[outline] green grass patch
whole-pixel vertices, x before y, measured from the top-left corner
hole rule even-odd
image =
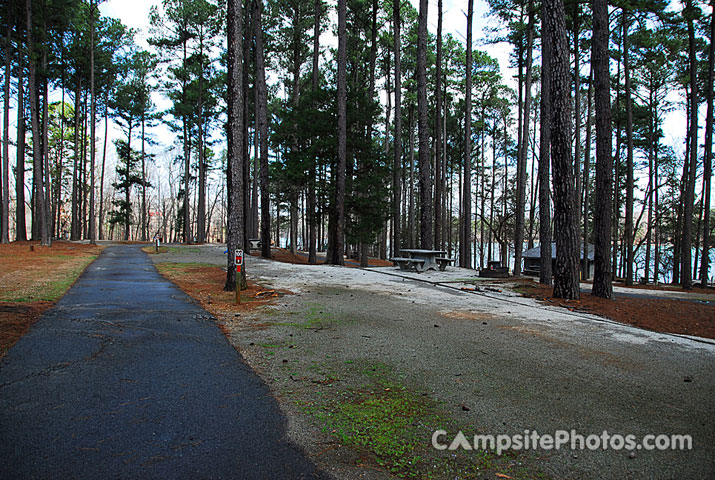
[[[431,438],[434,430],[443,429],[453,435],[462,429],[468,437],[472,426],[458,425],[441,404],[425,393],[414,390],[403,383],[404,377],[387,363],[356,361],[350,364],[343,362],[339,373],[333,372],[323,362],[313,362],[307,369],[324,378],[313,382],[322,386],[315,392],[318,400],[297,403],[303,412],[319,420],[322,424],[324,432],[329,432],[341,444],[353,448],[359,455],[360,463],[368,459],[398,478],[418,478],[422,479],[445,478],[475,479],[494,478],[494,473],[502,473],[514,479],[542,479],[547,477],[525,465],[519,455],[506,453],[500,457],[491,452],[479,451],[437,451],[432,447]],[[339,388],[344,382],[340,379],[352,376],[365,380],[361,387]]]
[[[148,254],[155,254],[157,253],[162,254],[167,253],[169,252],[169,248],[164,246],[160,246],[158,250],[158,253],[156,248],[153,244],[152,246],[146,246],[141,248],[142,251]]]
[[[331,430],[341,443],[365,449],[374,456],[378,464],[387,468],[390,472],[403,474],[407,476],[418,476],[421,469],[422,457],[418,451],[424,447],[425,432],[421,431],[426,423],[437,423],[437,415],[431,405],[402,386],[382,381],[377,388],[370,390],[352,390],[346,392],[345,400],[336,404],[333,410],[326,413],[324,419]]]
[[[380,362],[367,364],[360,362],[344,364],[367,382],[360,388],[347,388],[330,395],[326,393],[324,403],[302,405],[303,410],[319,419],[324,425],[324,431],[329,432],[338,439],[339,443],[353,447],[364,456],[370,457],[379,465],[398,477],[427,478],[432,465],[425,459],[431,455],[429,439],[434,430],[442,427],[445,421],[436,402],[407,388],[389,366]],[[324,365],[315,363],[308,369],[323,376],[326,380],[318,383],[330,387],[335,386],[340,380],[339,375],[330,372]]]
[[[98,255],[92,255],[85,258],[71,268],[65,271],[59,279],[53,280],[48,280],[41,278],[37,278],[36,284],[29,291],[25,290],[19,292],[8,292],[0,297],[0,301],[17,302],[54,301],[60,299],[75,282],[84,271],[90,263],[96,259]],[[58,255],[53,258],[68,259],[75,259],[78,257],[72,256]]]
[[[168,253],[200,253],[201,249],[197,247],[168,247]]]
[[[297,328],[301,328],[309,330],[314,329],[320,330],[332,326],[341,322],[331,313],[327,309],[324,305],[317,303],[308,303],[305,305],[309,308],[305,311],[297,314],[303,317],[304,321],[288,322],[281,322],[275,323],[275,325],[282,326],[289,326]]]

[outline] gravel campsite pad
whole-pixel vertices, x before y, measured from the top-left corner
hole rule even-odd
[[[543,304],[512,291],[510,284],[476,280],[474,271],[457,269],[419,275],[387,267],[362,269],[280,263],[247,256],[246,270],[250,280],[268,288],[291,292],[250,310],[217,316],[233,345],[270,387],[288,417],[290,439],[302,446],[319,466],[339,478],[386,478],[391,475],[436,478],[707,478],[713,475],[715,452],[715,419],[711,406],[715,385],[715,342],[638,329],[589,314]],[[431,447],[434,430],[446,430],[441,442],[449,443],[460,430],[470,440],[475,434],[520,434],[527,430],[547,434],[573,429],[579,434],[634,434],[639,440],[649,434],[689,434],[693,439],[691,451],[533,449],[501,453],[460,449],[439,451]],[[154,262],[226,265],[224,246],[168,247],[166,253],[150,255]]]

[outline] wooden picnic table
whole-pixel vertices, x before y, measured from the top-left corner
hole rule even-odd
[[[437,270],[444,271],[449,264],[454,260],[445,256],[449,253],[443,250],[413,249],[402,249],[400,253],[404,256],[391,259],[391,261],[396,262],[401,270],[410,270],[414,269],[419,273],[429,270]]]

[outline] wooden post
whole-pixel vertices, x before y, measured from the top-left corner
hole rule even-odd
[[[243,260],[243,250],[236,249],[235,253],[235,257],[236,277],[235,281],[236,289],[236,303],[241,305],[240,288],[241,282],[240,277],[242,268]]]
[[[236,283],[235,281],[236,287],[236,303],[240,305],[241,304],[240,287],[240,285],[241,265],[236,265]]]

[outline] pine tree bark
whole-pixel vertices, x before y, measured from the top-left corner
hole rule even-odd
[[[712,161],[713,127],[713,90],[715,63],[715,14],[711,18],[710,41],[708,56],[708,63],[707,92],[706,96],[707,108],[705,131],[705,147],[703,180],[705,193],[704,198],[703,239],[702,246],[703,250],[701,262],[701,285],[703,288],[707,287],[708,281],[710,257],[710,219],[711,197]]]
[[[42,135],[42,142],[43,188],[44,193],[42,207],[42,213],[44,217],[45,229],[48,241],[47,245],[51,245],[52,240],[51,215],[51,206],[50,208],[51,191],[49,153],[49,104],[48,81],[47,75],[48,69],[48,64],[47,51],[44,50],[42,60],[42,94],[43,98],[42,111],[42,121],[41,125]],[[46,31],[46,16],[43,16],[43,30]]]
[[[17,130],[16,153],[16,181],[15,185],[16,197],[16,213],[15,217],[16,233],[16,241],[27,241],[27,236],[25,194],[25,105],[24,82],[24,56],[21,51],[18,52],[17,107]]]
[[[108,127],[108,113],[107,98],[105,97],[104,125],[105,125],[104,131],[103,148],[102,163],[100,175],[99,205],[98,219],[99,223],[98,228],[98,234],[99,240],[104,240],[104,184],[106,160],[106,155]],[[165,216],[163,221],[166,221]]]
[[[431,186],[432,177],[430,155],[428,112],[426,66],[428,0],[420,0],[418,24],[417,73],[418,127],[418,144],[419,186],[420,208],[420,246],[424,249],[433,249],[433,234],[432,223],[433,217],[431,193]]]
[[[630,78],[630,64],[629,55],[628,32],[630,25],[627,13],[624,8],[623,15],[623,52],[624,74],[625,83],[624,90],[626,105],[626,126],[627,146],[626,169],[626,206],[624,232],[624,240],[626,252],[626,274],[625,283],[627,286],[633,284],[633,273],[634,253],[633,249],[634,237],[633,211],[634,197],[633,132],[632,93]]]
[[[392,250],[395,257],[399,256],[399,252],[401,247],[401,222],[400,213],[402,184],[401,184],[402,160],[402,120],[401,105],[402,101],[401,66],[401,42],[400,33],[401,29],[400,0],[393,0],[394,55],[394,67],[395,109],[394,136],[394,150],[392,180],[392,215],[393,227]]]
[[[435,194],[434,235],[435,245],[437,249],[443,249],[442,232],[442,199],[444,186],[441,155],[442,155],[441,135],[442,127],[442,117],[441,113],[442,107],[442,64],[442,36],[443,0],[438,0],[437,44],[436,51],[435,112],[434,142],[435,162]],[[468,37],[471,37],[471,21],[468,33]],[[468,69],[468,75],[471,75],[471,69]],[[468,3],[472,6],[473,0]]]
[[[472,51],[473,0],[468,0],[466,54],[465,105],[464,130],[464,165],[462,196],[462,209],[460,249],[460,266],[464,268],[471,268],[472,264],[471,257],[471,194],[472,172],[471,156],[472,138],[471,124],[472,116],[472,74],[473,70]]]
[[[595,105],[596,151],[596,185],[594,205],[594,216],[595,262],[592,295],[604,298],[613,298],[612,282],[611,241],[613,177],[611,108],[609,62],[609,29],[607,0],[593,0],[593,25],[592,58]]]
[[[542,52],[541,98],[540,107],[540,145],[538,170],[539,184],[539,230],[540,252],[540,266],[539,283],[546,285],[552,285],[552,254],[551,249],[552,241],[551,218],[550,158],[551,104],[551,64],[550,42],[543,40]],[[542,3],[542,18],[544,16]]]
[[[31,118],[33,141],[33,201],[34,207],[33,226],[37,226],[37,232],[42,246],[50,244],[47,220],[45,213],[45,193],[44,189],[41,129],[39,118],[39,106],[36,81],[36,60],[34,56],[32,32],[33,28],[31,0],[26,0],[27,38],[28,55],[29,59],[28,65],[29,69],[28,85],[30,101]]]
[[[526,61],[525,96],[522,115],[523,131],[519,148],[517,168],[517,191],[514,248],[515,257],[513,271],[514,276],[520,276],[523,250],[525,223],[526,189],[526,175],[529,138],[529,128],[531,93],[533,53],[533,44],[535,16],[535,9],[531,0],[528,7],[529,11],[529,17],[527,31],[527,56]]]
[[[197,229],[196,234],[198,243],[205,243],[206,239],[206,170],[203,133],[203,101],[202,97],[203,81],[203,73],[199,78],[199,96],[197,108],[198,108],[198,133],[197,131],[199,178],[197,220]]]
[[[65,75],[63,71],[61,78],[61,107],[59,124],[60,136],[59,153],[57,159],[57,166],[54,180],[52,210],[52,221],[51,232],[57,239],[61,238],[61,213],[62,191],[62,184],[64,164],[63,162],[64,144],[65,95]]]
[[[591,65],[587,95],[586,132],[582,190],[580,192],[582,200],[582,224],[583,228],[582,243],[583,247],[582,251],[581,262],[582,279],[587,280],[590,278],[590,271],[588,258],[589,254],[588,250],[589,240],[589,212],[590,208],[589,201],[589,192],[591,160],[592,126],[591,122],[592,116],[593,90],[594,79],[593,76],[593,65]]]
[[[187,114],[182,114],[183,144],[184,168],[184,186],[183,209],[183,243],[191,243],[193,240],[192,235],[190,209],[190,149],[189,128]],[[183,38],[183,55],[182,68],[187,68],[188,56],[187,48],[188,34],[185,34]],[[186,98],[187,84],[185,78],[182,77],[182,103],[186,105]],[[182,9],[182,15],[185,15],[185,9]],[[240,29],[242,35],[242,26]]]
[[[255,14],[256,18],[254,23],[256,48],[256,84],[258,104],[257,108],[258,114],[257,123],[260,145],[260,179],[261,213],[261,254],[263,258],[271,258],[271,228],[268,154],[267,91],[265,73],[262,15],[263,5],[261,0]]]
[[[468,0],[467,5],[467,39],[466,72],[464,98],[464,171],[462,175],[462,212],[459,247],[459,266],[465,268],[472,268],[472,254],[471,250],[472,236],[472,72],[474,68],[472,58],[472,20],[474,13],[474,0]]]
[[[9,185],[9,111],[11,64],[11,53],[12,31],[11,22],[8,21],[8,27],[5,52],[5,69],[3,123],[3,145],[0,178],[1,182],[0,187],[0,243],[4,244],[9,243],[9,198],[10,194]]]
[[[73,158],[72,189],[71,223],[70,230],[70,239],[74,241],[79,240],[81,231],[80,218],[80,185],[79,181],[81,149],[80,142],[80,121],[79,121],[81,109],[81,83],[79,78],[77,78],[77,83],[74,95],[74,124],[73,147]]]
[[[682,276],[681,283],[684,289],[691,289],[693,277],[692,272],[692,241],[693,233],[692,226],[698,152],[698,97],[697,74],[697,60],[694,27],[694,12],[692,0],[686,0],[684,13],[687,23],[689,60],[690,88],[690,144],[689,157],[685,161],[689,165],[683,200],[682,257]]]
[[[554,272],[554,297],[570,299],[580,298],[579,277],[578,227],[574,207],[576,202],[572,163],[571,136],[572,126],[569,65],[569,51],[566,32],[564,6],[562,0],[544,0],[544,23],[545,41],[550,42],[551,56],[551,86],[550,90],[552,110],[551,123],[551,143],[553,170],[554,208],[554,227],[556,243],[556,260]]]
[[[335,223],[333,231],[332,254],[331,263],[335,265],[344,265],[344,244],[345,214],[344,209],[346,185],[347,141],[347,129],[346,106],[347,91],[346,76],[347,59],[346,50],[346,0],[338,0],[338,54],[337,77],[337,123],[338,137],[337,166],[334,179],[335,190],[334,205],[334,213]]]
[[[244,10],[244,15],[243,30],[244,34],[243,47],[243,58],[246,65],[243,70],[243,136],[242,163],[243,187],[243,221],[242,244],[247,247],[250,236],[249,228],[250,206],[250,193],[249,189],[250,183],[249,124],[247,104],[248,104],[249,82],[249,70],[247,66],[250,60],[247,63],[246,59],[250,59],[253,42],[255,28],[254,13],[254,8],[246,3]],[[257,7],[256,3],[251,4]]]
[[[90,0],[90,73],[91,117],[90,138],[90,159],[91,171],[90,178],[89,233],[90,243],[95,244],[96,240],[95,198],[95,173],[96,111],[95,84],[95,21],[94,16],[96,12],[96,4],[95,0]],[[142,153],[142,164],[143,162],[143,151]]]
[[[142,241],[148,241],[148,217],[146,196],[147,186],[146,159],[145,145],[146,141],[145,128],[146,120],[144,111],[142,111],[141,126],[141,167],[142,183],[141,187],[142,191],[141,212],[141,237]]]
[[[308,262],[312,264],[317,263],[316,207],[316,163],[317,159],[315,157],[311,159],[308,183],[307,202],[307,211],[309,254]],[[312,85],[313,95],[316,95],[319,89],[319,66],[320,42],[321,0],[314,0],[314,7],[313,55],[312,62]]]
[[[132,189],[130,180],[132,169],[132,160],[133,162],[131,145],[132,131],[132,123],[133,119],[130,117],[128,121],[127,149],[126,178],[127,185],[125,189],[125,202],[124,235],[123,240],[126,241],[130,240],[131,212],[131,205],[130,201],[131,195],[131,189]]]
[[[243,29],[242,2],[238,0],[227,0],[227,7],[228,102],[228,127],[227,136],[228,150],[227,154],[228,172],[227,180],[230,185],[227,218],[227,248],[228,252],[227,263],[227,275],[224,290],[231,291],[246,288],[245,263],[242,269],[241,275],[237,278],[236,267],[234,263],[236,249],[243,249],[244,229],[243,160],[244,135],[243,114],[244,105],[243,84]]]
[[[574,54],[574,142],[574,173],[576,192],[576,215],[577,225],[581,225],[581,210],[582,206],[581,201],[582,180],[581,161],[581,105],[580,46],[580,4],[577,0],[571,3],[573,7],[572,16],[572,30]],[[584,251],[587,256],[587,248],[585,244],[582,247],[582,251],[579,255],[581,267],[579,273],[585,268],[585,264],[580,260]]]
[[[621,124],[620,115],[616,117],[616,143],[615,154],[613,161],[615,165],[614,170],[614,180],[613,185],[614,193],[613,197],[612,220],[612,277],[617,276],[618,260],[618,243],[619,235],[620,199],[619,192],[621,183],[620,178],[621,135]],[[621,90],[620,86],[621,70],[621,60],[622,56],[620,50],[617,63],[616,88],[616,94],[615,105],[618,111],[621,107]],[[618,49],[622,43],[618,41]]]

